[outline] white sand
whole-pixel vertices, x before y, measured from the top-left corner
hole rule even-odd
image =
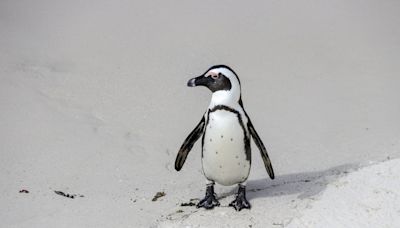
[[[330,227],[397,227],[400,223],[400,159],[391,161],[365,168],[357,172],[349,174],[347,177],[341,178],[329,184],[327,188],[319,199],[312,203],[312,208],[302,212],[303,216],[294,219],[289,227],[325,227],[328,225]]]
[[[332,190],[332,185],[341,180],[345,174],[368,162],[400,157],[400,89],[400,2],[350,1],[316,2],[308,0],[292,1],[260,1],[249,4],[226,1],[203,1],[199,2],[177,1],[138,2],[124,1],[9,1],[0,1],[0,219],[2,227],[138,227],[177,225],[204,226],[225,226],[280,227],[291,223],[335,227],[339,223],[328,218],[319,221],[325,202],[336,194],[348,194],[346,189]],[[277,177],[273,182],[268,179],[257,149],[253,143],[253,165],[250,176],[248,197],[254,209],[238,213],[224,206],[209,212],[179,205],[193,198],[203,197],[205,187],[200,165],[200,145],[195,145],[181,172],[176,172],[173,167],[176,152],[185,138],[200,119],[209,102],[210,94],[205,88],[187,88],[186,83],[189,78],[200,74],[212,64],[229,64],[241,77],[244,105],[269,152]],[[394,224],[398,220],[385,218],[378,209],[375,217],[355,216],[359,220],[351,220],[353,228],[373,219],[369,224]],[[222,205],[226,206],[233,198],[235,188],[217,187]],[[393,182],[397,177],[390,178],[389,163],[385,163],[380,168]],[[73,199],[56,195],[54,190],[78,195]],[[356,172],[354,184],[362,183],[365,176]],[[160,190],[167,194],[153,203],[152,198]],[[381,193],[383,204],[393,199]],[[368,187],[364,196],[371,197],[372,188]],[[25,188],[29,193],[18,193]]]

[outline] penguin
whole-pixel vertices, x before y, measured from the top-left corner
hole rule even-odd
[[[241,86],[239,78],[235,72],[229,67],[225,65],[215,65],[210,68],[203,74],[197,77],[190,79],[187,84],[189,87],[204,86],[211,90],[212,94],[211,101],[205,113],[200,121],[194,129],[187,137],[179,150],[175,162],[175,170],[180,171],[190,151],[198,139],[202,137],[201,142],[202,146],[201,157],[202,167],[203,173],[206,178],[206,191],[205,196],[197,205],[198,208],[212,209],[220,204],[214,191],[214,187],[215,183],[225,186],[238,185],[238,190],[235,199],[229,205],[237,211],[244,209],[250,209],[251,205],[246,198],[246,182],[250,173],[251,163],[251,151],[250,140],[253,139],[260,152],[267,172],[270,178],[274,180],[274,173],[271,162],[266,149],[261,139],[257,133],[248,115],[244,109],[243,103],[241,97]]]

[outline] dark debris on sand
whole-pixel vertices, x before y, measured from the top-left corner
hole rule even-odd
[[[153,197],[152,201],[156,201],[160,198],[165,196],[167,194],[164,192],[157,192],[155,196]]]
[[[78,196],[80,197],[84,197],[84,195],[71,194],[65,193],[61,191],[54,191],[56,194],[61,196],[73,199]]]

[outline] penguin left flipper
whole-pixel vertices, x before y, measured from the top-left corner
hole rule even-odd
[[[197,140],[198,140],[203,133],[205,124],[205,118],[204,116],[195,128],[189,135],[185,140],[180,149],[177,155],[175,163],[175,170],[180,171],[186,159],[188,154]]]
[[[274,173],[271,162],[266,149],[262,141],[258,135],[249,118],[248,124],[248,128],[251,135],[252,136],[255,143],[260,151],[265,167],[271,179],[274,179]]]

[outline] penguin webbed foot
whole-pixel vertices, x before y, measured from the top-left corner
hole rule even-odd
[[[195,206],[198,208],[204,207],[206,209],[211,209],[215,207],[215,206],[219,206],[220,204],[216,197],[216,195],[214,192],[214,186],[212,185],[208,185],[206,189],[206,194],[204,199],[200,200],[200,202]]]
[[[246,191],[245,186],[239,185],[238,193],[237,194],[236,199],[229,204],[229,206],[233,207],[236,211],[240,211],[245,208],[245,209],[249,209],[252,207],[246,198]]]

